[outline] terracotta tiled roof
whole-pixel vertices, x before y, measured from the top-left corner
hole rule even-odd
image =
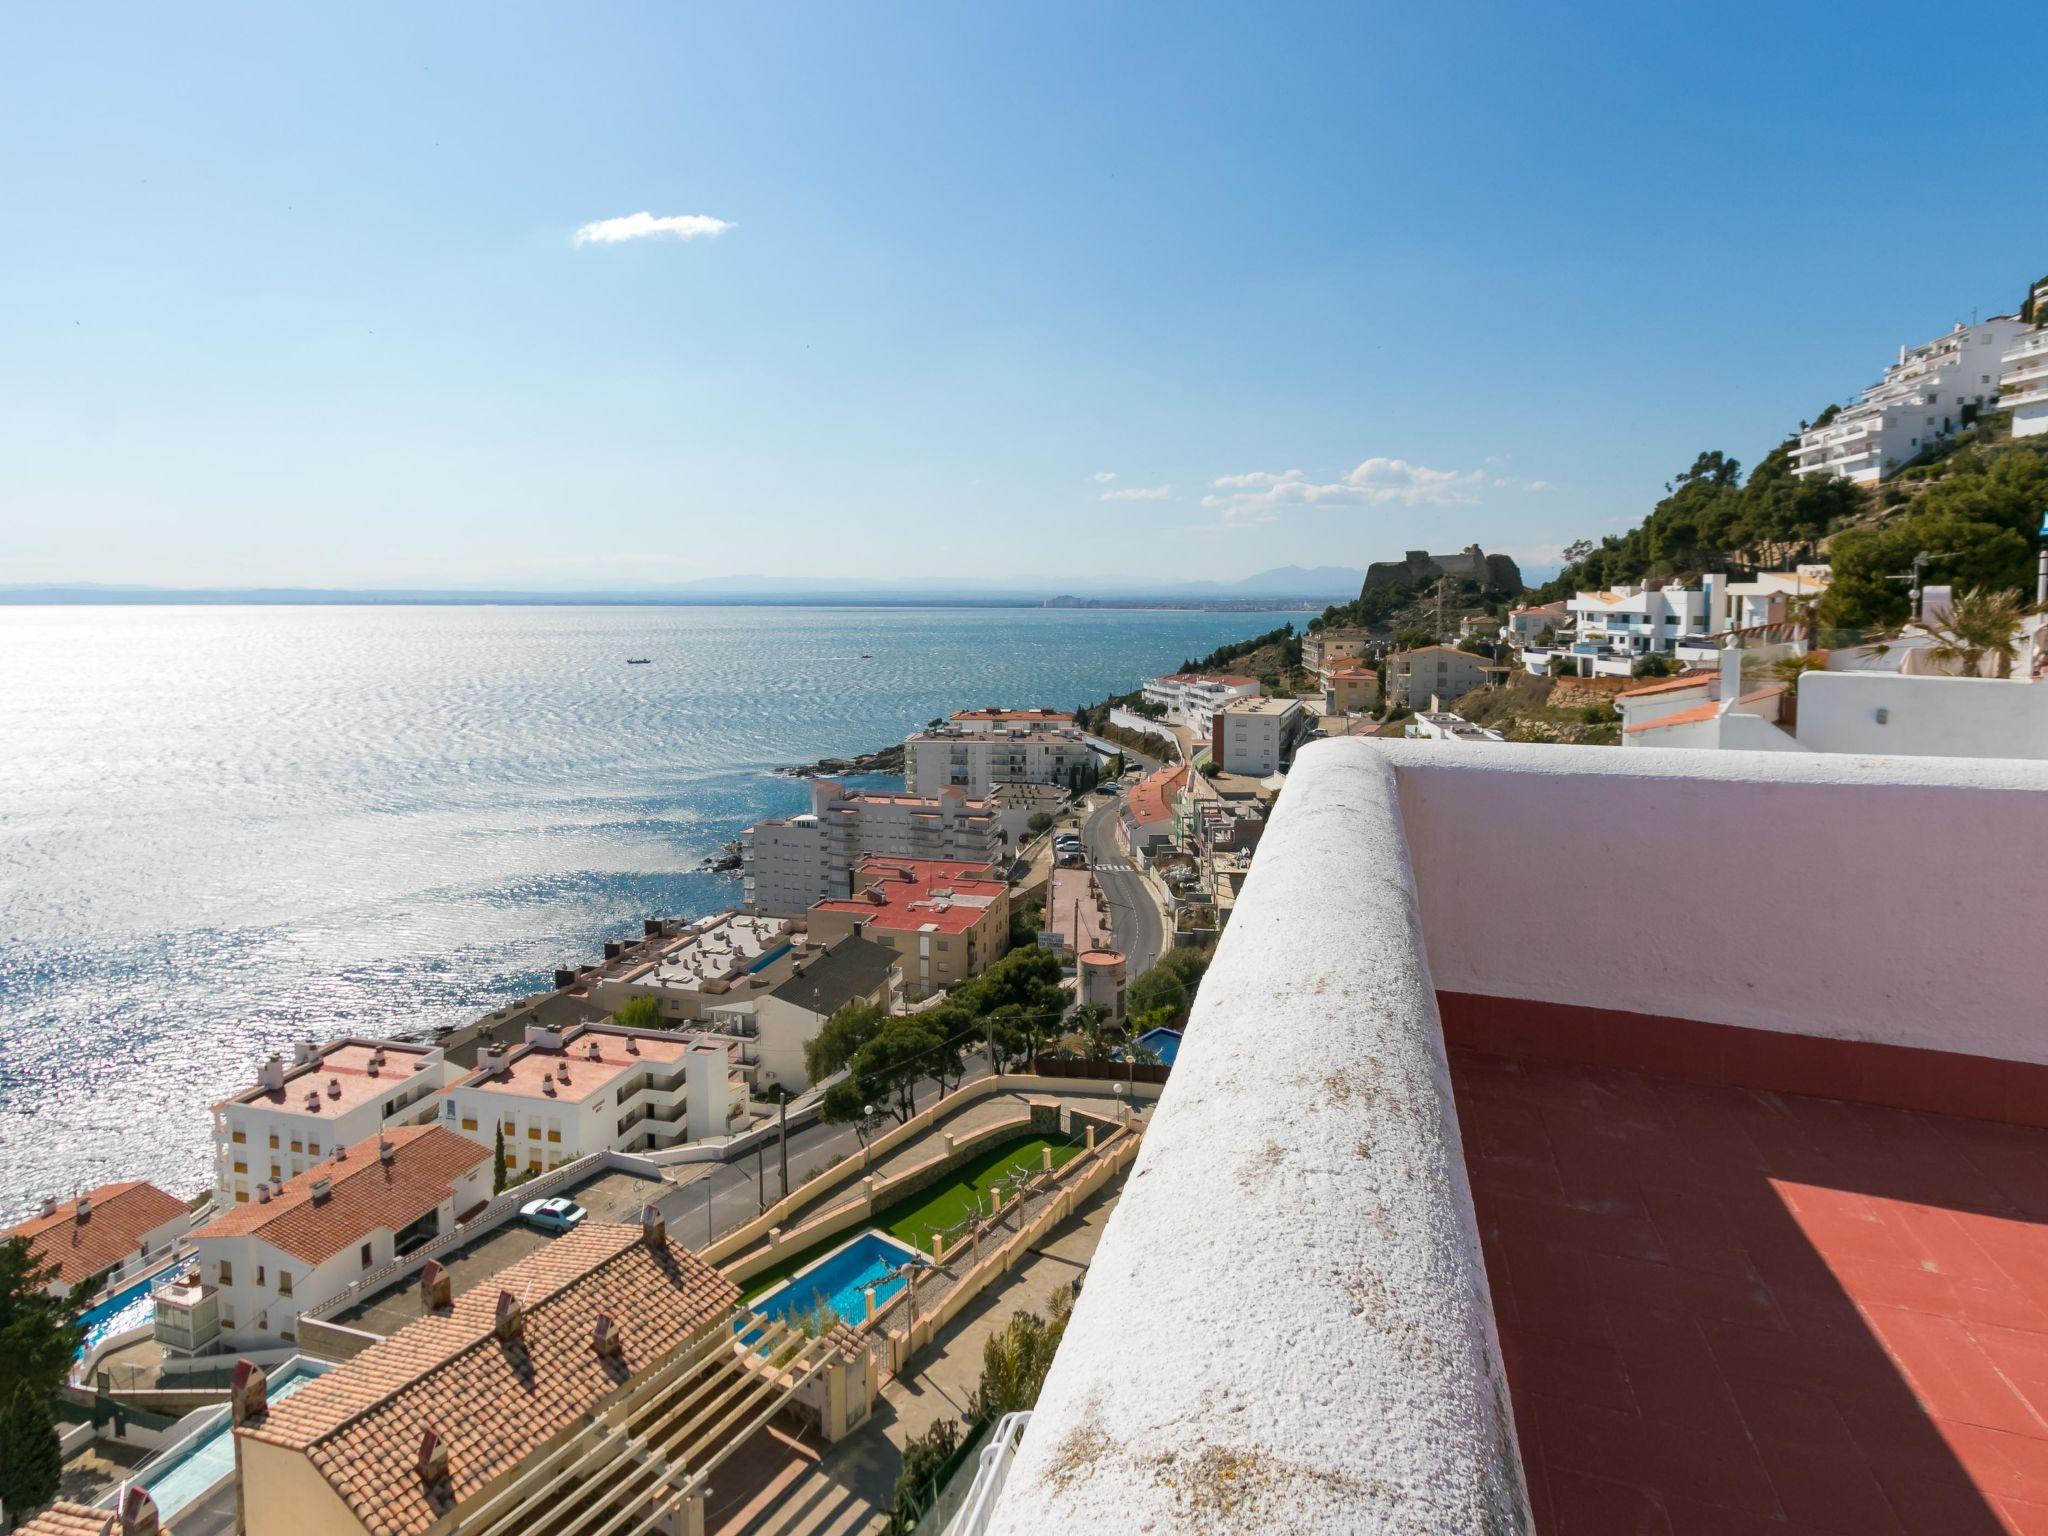
[[[1686,724],[1696,723],[1714,718],[1721,708],[1718,699],[1648,721],[1631,724],[1625,727],[1625,732],[1631,734]],[[1785,691],[1787,684],[1775,683],[1740,697],[1738,704],[1756,703]]]
[[[1149,775],[1133,788],[1128,797],[1128,817],[1134,825],[1144,825],[1169,819],[1172,814],[1172,799],[1186,783],[1188,770],[1185,763],[1160,769]]]
[[[559,1238],[456,1299],[449,1313],[422,1318],[271,1408],[262,1422],[236,1433],[302,1453],[372,1531],[415,1536],[623,1389],[627,1381],[731,1315],[739,1289],[671,1239],[659,1252],[646,1246],[638,1227],[592,1223]],[[415,1470],[422,1434],[430,1426],[440,1434],[449,1454],[449,1480],[429,1490]],[[522,1300],[525,1330],[512,1342],[496,1338],[493,1325],[501,1289]],[[623,1329],[623,1357],[608,1361],[591,1346],[598,1314],[609,1314]]]
[[[1713,671],[1692,674],[1640,687],[1624,690],[1616,695],[1616,699],[1634,699],[1704,686],[1712,682],[1716,675]]]
[[[119,1523],[114,1510],[87,1506],[60,1499],[36,1517],[15,1528],[15,1536],[103,1536],[112,1520],[114,1533],[118,1536]],[[159,1536],[175,1536],[172,1528],[167,1525],[159,1525]]]
[[[394,1150],[388,1165],[379,1156],[379,1139],[373,1136],[348,1149],[346,1158],[319,1163],[286,1183],[282,1193],[265,1202],[240,1203],[194,1234],[197,1239],[251,1235],[313,1265],[381,1230],[399,1231],[433,1210],[453,1193],[454,1181],[493,1154],[484,1144],[435,1125],[394,1129],[383,1134]],[[331,1190],[323,1199],[314,1200],[313,1185],[324,1178]]]
[[[144,1235],[179,1218],[189,1210],[185,1202],[157,1187],[141,1180],[107,1184],[87,1192],[88,1211],[82,1220],[78,1217],[76,1200],[59,1206],[54,1216],[37,1216],[8,1229],[0,1237],[25,1239],[39,1265],[54,1266],[65,1285],[75,1285],[137,1254]]]

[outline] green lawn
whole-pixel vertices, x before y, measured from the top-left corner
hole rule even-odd
[[[932,1232],[956,1225],[969,1215],[978,1196],[986,1209],[988,1194],[999,1179],[1025,1169],[1035,1170],[1041,1166],[1043,1149],[1051,1144],[1056,1168],[1078,1153],[1080,1147],[1054,1145],[1045,1137],[1030,1137],[1001,1144],[982,1153],[940,1183],[878,1211],[870,1224],[927,1252]],[[746,1299],[752,1300],[848,1241],[861,1228],[850,1228],[783,1259],[744,1283]]]

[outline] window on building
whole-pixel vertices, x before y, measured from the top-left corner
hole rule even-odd
[[[461,1121],[462,1130],[474,1132],[478,1129],[478,1119],[474,1116],[464,1116]]]
[[[372,1244],[366,1243],[360,1247],[360,1266],[365,1269],[371,1267],[373,1257]]]
[[[541,1134],[541,1130],[538,1124],[528,1126],[527,1137],[531,1140],[538,1140]]]
[[[238,1174],[247,1174],[247,1162],[243,1160],[235,1160],[232,1165],[234,1172]]]
[[[279,1148],[280,1144],[280,1136],[274,1131],[269,1134],[268,1141],[269,1148],[274,1150]]]
[[[236,1128],[231,1131],[231,1141],[236,1144],[244,1144],[246,1141],[246,1132],[240,1128]]]
[[[277,1278],[277,1291],[280,1296],[289,1296],[293,1294],[292,1287],[292,1278],[290,1272],[280,1268]]]
[[[265,1282],[265,1267],[259,1264],[256,1268],[255,1279],[255,1283],[259,1288],[263,1286]]]
[[[318,1157],[322,1151],[320,1143],[313,1141],[308,1141],[307,1146],[307,1151],[309,1156]]]
[[[224,1287],[233,1283],[232,1262],[223,1258],[218,1265],[217,1283]]]

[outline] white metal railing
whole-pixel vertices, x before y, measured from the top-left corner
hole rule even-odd
[[[998,1423],[979,1455],[976,1471],[962,1507],[946,1529],[945,1536],[983,1536],[1015,1456],[1017,1447],[1032,1417],[1030,1410],[1006,1414]]]

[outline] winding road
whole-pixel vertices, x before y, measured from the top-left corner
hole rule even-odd
[[[1110,906],[1111,933],[1126,958],[1126,977],[1133,980],[1156,963],[1165,940],[1164,922],[1150,889],[1117,839],[1117,822],[1122,800],[1113,797],[1093,812],[1083,827],[1082,838],[1087,858]]]

